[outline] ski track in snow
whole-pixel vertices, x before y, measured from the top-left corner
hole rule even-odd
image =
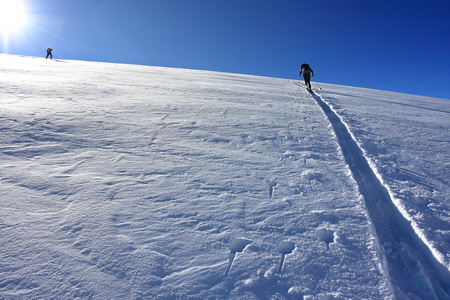
[[[102,63],[67,61],[63,63],[37,58],[0,55],[0,100],[3,108],[0,114],[0,197],[0,299],[346,299],[393,299],[393,293],[379,244],[383,245],[387,259],[396,258],[406,263],[394,261],[392,282],[417,297],[434,295],[442,280],[426,270],[435,266],[429,253],[417,263],[409,242],[414,236],[399,214],[380,214],[380,221],[387,222],[377,240],[367,210],[376,228],[377,224],[368,200],[371,193],[384,195],[383,186],[368,184],[367,191],[357,186],[375,179],[352,174],[336,142],[346,141],[345,130],[335,132],[315,99],[303,89],[296,88],[289,80],[203,71]],[[401,171],[402,176],[433,186],[437,185],[412,169]],[[396,271],[404,272],[418,281],[397,282]],[[396,212],[386,199],[380,209],[391,213]],[[360,150],[357,146],[343,153],[354,155]],[[364,164],[358,160],[354,164],[361,168]],[[366,209],[361,194],[366,197]],[[390,226],[400,226],[396,232]]]
[[[311,94],[326,115],[333,127],[344,156],[358,184],[359,189],[365,200],[366,206],[380,243],[384,250],[387,265],[397,298],[402,299],[408,299],[412,295],[421,299],[450,299],[450,271],[438,261],[426,244],[418,235],[413,228],[410,221],[406,219],[395,205],[386,186],[381,182],[365,157],[362,150],[349,132],[348,127],[336,113],[329,106],[323,96],[313,93]]]

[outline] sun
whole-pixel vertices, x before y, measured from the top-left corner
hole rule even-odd
[[[19,31],[25,24],[27,20],[25,5],[23,1],[17,0],[0,0],[0,32],[7,35],[16,31]]]

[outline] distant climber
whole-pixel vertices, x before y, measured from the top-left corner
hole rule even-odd
[[[52,50],[54,49],[49,48],[46,50],[47,52],[46,60],[49,56],[51,60],[52,58]]]
[[[306,88],[307,86],[308,91],[312,91],[310,79],[311,73],[313,77],[314,75],[314,71],[312,70],[308,64],[302,64],[301,67],[299,74],[300,75],[298,76],[303,75],[305,82]]]

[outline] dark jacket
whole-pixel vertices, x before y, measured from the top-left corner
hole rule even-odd
[[[301,71],[300,69],[299,75],[300,77],[300,74],[304,76],[307,75],[305,76],[310,76],[311,73],[314,77],[314,72],[310,67],[308,64],[302,64],[301,67]]]

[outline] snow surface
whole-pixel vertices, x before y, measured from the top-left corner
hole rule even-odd
[[[317,83],[313,85],[315,92],[310,95],[299,81],[203,71],[0,55],[0,156],[0,299],[450,299],[450,101],[395,93]]]

